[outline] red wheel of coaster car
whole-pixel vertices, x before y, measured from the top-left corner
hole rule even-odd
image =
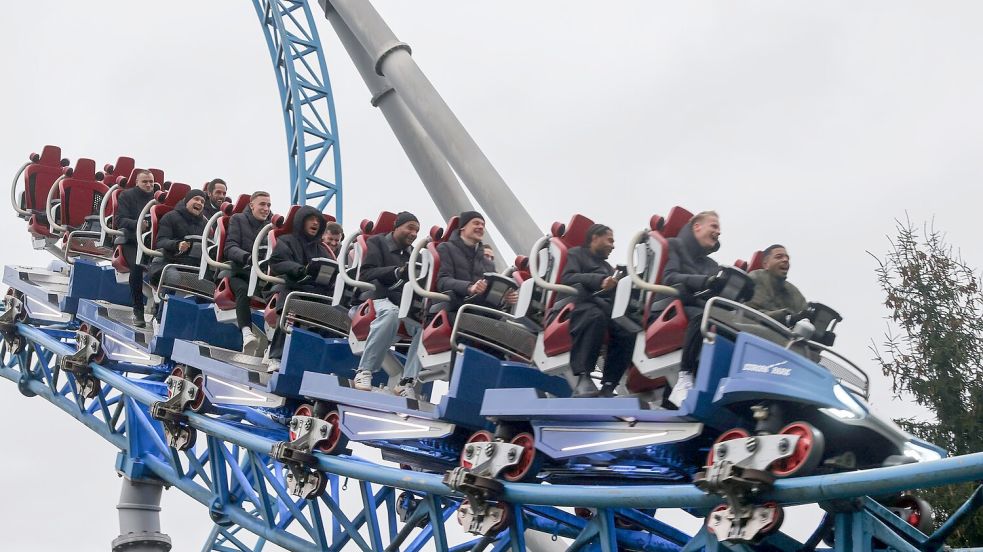
[[[471,462],[466,459],[466,450],[468,444],[475,443],[492,442],[494,439],[493,435],[489,432],[485,430],[479,430],[470,436],[461,452],[460,463],[461,466],[467,469],[471,469],[473,467]]]
[[[780,431],[780,435],[793,435],[799,438],[791,455],[773,462],[769,468],[770,473],[780,478],[786,477],[808,475],[818,466],[822,458],[824,447],[824,436],[820,431],[809,423],[800,421],[789,424]]]
[[[763,537],[775,533],[781,526],[784,520],[784,509],[775,502],[768,502],[762,505],[764,506],[773,508],[773,513],[771,521],[759,530],[758,536]]]
[[[294,412],[293,416],[302,416],[313,417],[314,407],[308,404],[301,404]],[[289,433],[290,442],[297,438],[297,434],[291,429]]]
[[[742,428],[734,428],[724,432],[715,440],[708,453],[706,462],[706,466],[711,466],[714,461],[714,452],[718,444],[735,439],[748,438],[750,435],[748,431]]]
[[[911,494],[904,494],[894,502],[894,510],[902,509],[901,516],[908,524],[925,534],[929,534],[932,530],[934,526],[934,513],[930,504],[923,499]]]
[[[531,481],[537,476],[542,463],[542,455],[535,449],[535,440],[533,435],[527,432],[523,432],[516,435],[510,440],[510,444],[521,446],[523,449],[517,464],[507,469],[502,472],[502,477],[509,482],[522,482]]]
[[[338,411],[332,410],[323,416],[322,420],[329,424],[330,428],[328,432],[328,436],[317,443],[316,448],[318,451],[326,454],[336,454],[342,451],[346,448],[348,441],[347,437],[342,430],[340,424],[340,415]]]
[[[707,516],[705,522],[708,532],[716,534],[715,526],[717,525],[718,518],[723,516],[728,507],[726,504],[722,504],[715,507]]]
[[[170,375],[176,378],[183,379],[185,376],[185,371],[183,365],[177,365],[171,371]],[[167,398],[171,397],[171,389],[172,388],[168,387],[167,392]]]
[[[192,382],[197,388],[194,399],[191,401],[190,406],[193,411],[197,413],[202,413],[208,410],[208,402],[206,397],[204,376],[202,374],[198,374],[193,378]]]

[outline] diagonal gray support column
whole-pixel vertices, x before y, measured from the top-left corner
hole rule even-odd
[[[436,145],[408,108],[400,96],[385,78],[374,73],[374,62],[327,0],[319,0],[326,17],[372,95],[372,105],[379,108],[421,180],[426,187],[438,210],[445,221],[463,211],[476,209],[464,191],[457,177]],[[500,271],[506,267],[503,257],[500,253],[496,258],[496,266]],[[490,236],[486,235],[484,242],[490,244],[497,251],[501,252]]]
[[[327,0],[373,61],[375,73],[386,78],[392,85],[416,119],[444,155],[451,166],[502,234],[513,250],[519,253],[529,251],[536,238],[542,233],[526,210],[412,58],[409,46],[399,41],[372,5],[366,0]]]
[[[136,481],[124,476],[122,480],[122,487],[118,505],[120,534],[112,543],[112,552],[168,552],[171,548],[171,539],[160,531],[160,503],[163,487],[162,483],[154,482]]]

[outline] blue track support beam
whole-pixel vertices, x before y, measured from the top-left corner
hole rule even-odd
[[[323,212],[334,198],[335,216],[340,223],[342,219],[342,177],[337,122],[326,62],[310,6],[305,0],[252,0],[262,26],[273,63],[281,99],[288,149],[291,204],[312,204]]]

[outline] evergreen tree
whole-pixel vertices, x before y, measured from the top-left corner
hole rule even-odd
[[[947,449],[951,456],[983,451],[983,283],[978,275],[946,241],[945,236],[927,224],[921,237],[909,221],[897,222],[897,234],[884,258],[877,258],[879,266],[876,271],[880,286],[886,294],[885,305],[890,311],[891,327],[881,348],[872,347],[885,375],[891,377],[894,394],[910,396],[933,414],[935,420],[927,421],[910,418],[895,420],[902,428],[916,436]],[[938,526],[972,493],[974,483],[965,483],[925,491],[920,494],[933,505]],[[947,542],[953,546],[983,546],[983,515],[978,510]]]

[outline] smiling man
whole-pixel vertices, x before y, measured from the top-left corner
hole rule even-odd
[[[751,272],[750,276],[755,283],[755,290],[754,295],[747,305],[762,312],[783,323],[790,323],[790,317],[802,311],[807,306],[805,298],[797,288],[786,280],[790,266],[790,257],[784,245],[774,244],[765,249],[762,264],[763,268]]]

